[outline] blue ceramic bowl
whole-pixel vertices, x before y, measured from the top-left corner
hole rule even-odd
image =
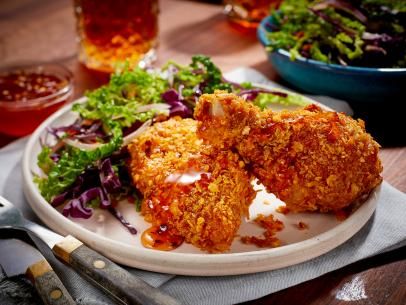
[[[298,59],[291,61],[289,51],[281,49],[273,52],[267,52],[268,58],[279,75],[292,85],[304,91],[315,94],[332,96],[349,101],[362,102],[385,102],[395,98],[397,102],[405,101],[406,85],[406,68],[369,68],[328,64],[319,61],[308,59]],[[270,26],[273,22],[272,16],[269,16],[263,19],[257,31],[258,38],[265,47],[270,43],[265,32],[270,31]]]

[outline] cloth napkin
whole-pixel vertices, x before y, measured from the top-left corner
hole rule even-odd
[[[312,279],[365,258],[398,248],[406,245],[406,227],[403,222],[406,217],[406,195],[392,187],[384,181],[376,211],[367,224],[350,240],[326,254],[306,262],[278,270],[246,275],[215,277],[199,277],[177,276],[150,272],[131,268],[126,268],[130,273],[140,277],[152,285],[159,288],[178,299],[184,304],[203,305],[218,305],[234,304],[258,298]],[[25,199],[22,191],[21,160],[23,149],[28,139],[20,139],[0,150],[0,194],[8,199],[20,208],[23,212],[24,216],[36,222],[41,223],[32,211]],[[115,304],[105,294],[85,281],[74,271],[65,267],[59,262],[51,257],[46,256],[78,304],[87,305],[97,304],[102,305]],[[29,283],[21,279],[13,281],[6,280],[0,269],[0,304],[40,304],[37,298],[32,296],[36,294]],[[250,81],[260,83],[272,83],[261,74],[254,70],[246,68],[238,68],[227,75],[228,79],[236,81]],[[351,109],[346,103],[325,97],[316,97],[315,99],[339,111],[351,113]]]

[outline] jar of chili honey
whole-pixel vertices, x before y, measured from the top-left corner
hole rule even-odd
[[[0,133],[17,137],[29,134],[44,120],[51,114],[65,104],[71,101],[73,97],[74,86],[72,73],[62,65],[56,64],[26,65],[11,66],[0,68]]]

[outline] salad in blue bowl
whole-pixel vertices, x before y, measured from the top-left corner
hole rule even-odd
[[[311,93],[327,95],[358,102],[383,102],[395,97],[398,101],[405,94],[406,76],[406,1],[400,0],[285,0],[277,11],[263,20],[258,29],[258,38],[265,47],[270,61],[278,73],[287,81],[298,88]]]

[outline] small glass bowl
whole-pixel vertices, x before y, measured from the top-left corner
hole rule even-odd
[[[23,64],[0,68],[0,83],[9,75],[23,71],[27,74],[35,73],[46,76],[53,76],[57,78],[61,81],[62,85],[57,91],[45,96],[37,97],[29,99],[8,101],[6,100],[0,100],[0,133],[16,137],[23,136],[31,133],[44,120],[63,105],[72,101],[74,90],[73,75],[68,69],[61,65],[57,64]]]

